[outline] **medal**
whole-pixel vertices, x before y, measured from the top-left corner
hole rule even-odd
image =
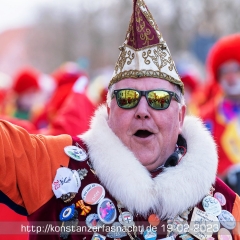
[[[107,237],[110,238],[119,239],[127,236],[127,234],[124,230],[123,232],[122,225],[118,222],[114,222],[111,227],[111,231],[107,233]]]
[[[230,232],[226,229],[225,228],[221,228],[218,233],[218,240],[232,240],[232,236]]]
[[[125,226],[133,226],[134,224],[133,219],[133,215],[129,212],[122,212],[119,216],[119,218],[118,219],[121,224]]]
[[[160,221],[159,217],[155,214],[152,214],[148,217],[148,221],[151,226],[158,226],[160,222]]]
[[[83,188],[81,195],[85,203],[92,205],[98,204],[105,196],[105,190],[101,185],[96,183],[91,183],[93,184],[89,184]]]
[[[221,193],[220,192],[216,192],[214,195],[214,199],[215,197],[219,202],[221,206],[224,206],[226,204],[226,200],[225,196]]]
[[[78,214],[77,210],[74,210],[74,214],[73,218],[67,221],[62,221],[62,227],[60,229],[60,237],[64,239],[67,239],[69,234],[73,231],[75,230],[75,229],[78,225]]]
[[[88,216],[85,221],[87,226],[90,228],[88,229],[97,228],[97,229],[103,226],[104,225],[100,220],[97,214],[92,214],[88,215]]]
[[[226,210],[222,210],[221,214],[218,217],[219,220],[223,227],[224,227],[230,230],[234,229],[236,226],[236,221],[234,217],[230,212]]]
[[[206,212],[211,214],[215,216],[217,216],[221,214],[222,207],[221,206],[218,200],[215,198],[211,196],[207,196],[203,199],[202,203],[203,207]]]
[[[201,240],[210,238],[211,237],[212,237],[213,232],[217,232],[219,230],[220,226],[220,224],[217,217],[213,215],[203,211],[195,207],[194,209],[190,223],[189,231],[188,232],[192,235]]]
[[[85,178],[88,172],[87,169],[83,168],[85,169],[78,169],[77,171],[79,175],[81,181],[82,180],[84,179],[84,176]]]
[[[64,148],[64,152],[71,158],[78,161],[84,161],[86,160],[88,156],[86,152],[83,149],[76,146],[67,146],[65,147]]]
[[[194,239],[190,234],[184,233],[186,234],[181,234],[179,237],[183,240],[194,240]]]
[[[60,219],[60,221],[66,221],[71,220],[74,216],[75,207],[74,204],[68,207],[63,208],[61,212],[59,217]]]
[[[105,240],[106,238],[106,237],[98,233],[94,233],[91,239],[92,240]]]
[[[82,211],[80,214],[80,215],[85,216],[91,211],[91,207],[90,206],[86,206],[84,205],[84,201],[82,200],[78,200],[80,201],[76,202],[76,207],[81,209]]]
[[[117,207],[121,209],[121,208],[125,208],[124,207],[121,202],[117,201]]]
[[[172,231],[176,235],[182,234],[188,232],[189,228],[189,226],[186,220],[183,219],[179,216],[176,217],[170,222]]]
[[[145,240],[156,240],[157,236],[157,235],[156,231],[153,231],[152,229],[148,229],[144,231],[143,236]]]
[[[76,193],[66,193],[68,194],[63,194],[60,198],[66,203],[71,202],[69,201],[73,201],[72,200],[76,195]]]
[[[58,198],[63,198],[61,199],[65,202],[70,202],[75,196],[79,189],[81,185],[81,182],[78,174],[77,171],[69,169],[70,168],[64,167],[62,167],[58,169],[56,175],[52,184],[52,189],[57,199]]]
[[[106,224],[110,224],[114,222],[116,218],[116,208],[112,201],[110,200],[111,199],[105,198],[101,200],[102,201],[98,203],[97,212],[99,218],[102,222]]]

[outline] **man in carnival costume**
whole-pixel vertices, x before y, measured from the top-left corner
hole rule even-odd
[[[206,239],[218,236],[218,238],[239,238],[240,200],[238,196],[216,177],[217,165],[217,155],[215,145],[210,134],[198,119],[193,117],[185,117],[185,108],[183,96],[184,88],[176,70],[167,45],[143,0],[133,0],[133,12],[124,44],[120,48],[120,54],[109,87],[107,106],[100,106],[92,120],[90,130],[77,138],[73,138],[68,135],[62,135],[53,137],[40,135],[30,135],[22,129],[2,120],[1,125],[1,148],[0,189],[8,204],[12,204],[18,212],[27,213],[31,229],[30,239],[120,239],[159,239],[163,238]]]
[[[211,83],[210,92],[214,100],[209,103],[204,105],[201,110],[201,117],[208,127],[216,141],[217,146],[219,146],[218,151],[219,160],[218,169],[218,175],[222,178],[239,194],[240,192],[240,162],[239,158],[240,150],[239,120],[240,108],[240,34],[236,33],[221,38],[212,48],[209,54],[207,62],[208,81]],[[218,94],[212,94],[218,90]]]

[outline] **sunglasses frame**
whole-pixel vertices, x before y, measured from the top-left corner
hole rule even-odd
[[[134,108],[138,105],[140,101],[142,96],[145,96],[147,102],[150,107],[155,110],[163,110],[167,109],[170,105],[172,98],[174,98],[179,104],[180,102],[180,97],[174,92],[168,90],[162,89],[157,89],[144,91],[128,88],[124,88],[126,89],[122,89],[114,90],[112,94],[112,99],[113,99],[115,95],[116,99],[116,100],[119,107],[123,109],[130,109]],[[147,97],[148,94],[153,91],[162,91],[168,93],[170,98],[169,105],[167,107],[163,108],[154,108],[150,103]],[[132,107],[126,107],[120,106],[118,99],[118,93],[123,90],[132,90],[138,92],[138,94],[141,96],[138,99],[137,104]]]

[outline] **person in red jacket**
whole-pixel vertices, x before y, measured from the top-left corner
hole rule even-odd
[[[184,101],[184,86],[179,76],[167,45],[162,36],[155,21],[143,0],[133,0],[133,12],[124,43],[120,48],[120,54],[114,69],[114,73],[108,85],[107,104],[99,107],[92,119],[90,129],[82,135],[75,137],[66,134],[54,136],[35,135],[5,121],[0,121],[0,190],[14,205],[28,212],[29,227],[23,224],[13,231],[30,231],[30,240],[47,240],[58,239],[79,240],[112,239],[149,240],[162,239],[171,240],[176,238],[187,239],[240,239],[240,197],[216,177],[218,159],[215,142],[199,118],[185,116],[186,108]]]
[[[90,124],[90,120],[93,115],[96,108],[95,104],[91,100],[87,95],[87,90],[89,81],[86,75],[81,75],[76,81],[72,87],[69,92],[61,106],[56,113],[55,117],[52,120],[48,127],[40,129],[36,132],[51,135],[57,135],[66,133],[73,136],[76,135],[81,134],[89,129]]]
[[[56,85],[56,87],[51,96],[46,103],[42,111],[35,115],[32,121],[36,126],[37,129],[45,128],[51,125],[56,116],[58,111],[61,107],[71,92],[71,90],[74,84],[80,76],[87,76],[84,72],[80,70],[77,64],[73,62],[67,62],[65,63],[64,63],[54,71],[51,75],[51,76],[54,80]]]
[[[16,118],[32,121],[34,115],[41,107],[45,105],[46,102],[49,98],[54,88],[54,81],[51,77],[46,74],[42,73],[33,67],[31,66],[27,66],[19,69],[15,74],[13,78],[13,85],[10,92],[8,93],[7,100],[11,106],[3,113]]]
[[[205,105],[201,110],[201,116],[204,121],[212,133],[218,146],[219,160],[218,175],[224,179],[228,179],[228,183],[240,194],[240,178],[236,176],[238,171],[236,167],[240,162],[239,156],[240,154],[239,120],[240,114],[240,34],[234,34],[221,38],[212,48],[208,57],[207,64],[208,76],[211,77],[212,87],[212,99],[211,103]],[[231,171],[232,167],[236,169],[236,173],[232,177]],[[233,181],[230,179],[237,179],[237,181]],[[216,89],[220,89],[215,94]]]

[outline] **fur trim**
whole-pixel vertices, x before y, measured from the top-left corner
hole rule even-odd
[[[150,174],[147,170],[136,158],[133,154],[120,140],[112,131],[107,124],[107,112],[105,106],[101,106],[96,112],[91,123],[91,130],[80,136],[86,144],[88,148],[91,161],[98,177],[102,183],[115,199],[119,200],[130,212],[139,214],[146,216],[152,211],[158,214],[161,219],[174,217],[187,209],[199,203],[204,196],[209,192],[210,188],[215,181],[217,168],[217,153],[215,144],[210,134],[199,119],[195,117],[186,117],[184,123],[182,135],[187,140],[188,149],[186,154],[178,165],[174,167],[167,168],[155,178],[152,178]]]

